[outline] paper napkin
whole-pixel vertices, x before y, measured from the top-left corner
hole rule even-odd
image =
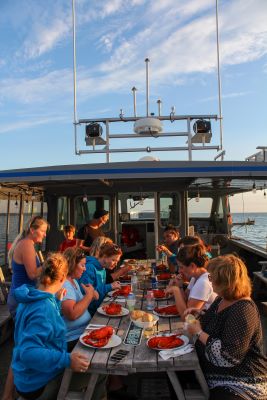
[[[163,350],[159,352],[159,354],[163,360],[167,360],[167,359],[176,357],[184,355],[193,351],[194,350],[194,346],[192,344],[188,344],[188,345],[180,349],[174,350]]]

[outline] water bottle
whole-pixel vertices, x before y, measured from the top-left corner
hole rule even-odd
[[[147,310],[152,311],[154,309],[155,305],[155,300],[154,296],[153,291],[147,291],[146,302],[146,306]]]
[[[167,264],[167,257],[166,253],[162,252],[161,255],[161,263],[165,265]]]
[[[158,281],[155,270],[156,268],[152,266],[153,269],[151,281],[152,281],[152,289],[158,289]]]
[[[136,294],[138,291],[138,278],[135,272],[134,272],[131,278],[131,289],[132,293]]]
[[[127,298],[126,302],[126,306],[129,311],[133,311],[135,306],[136,300],[136,298],[134,293],[130,293]]]

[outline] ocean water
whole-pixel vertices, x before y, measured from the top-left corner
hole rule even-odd
[[[240,237],[245,239],[267,250],[267,213],[232,213],[233,222],[246,222],[248,219],[256,221],[254,225],[236,226],[232,226],[232,235]]]

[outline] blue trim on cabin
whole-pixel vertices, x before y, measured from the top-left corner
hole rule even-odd
[[[118,175],[133,174],[158,173],[185,173],[226,172],[231,172],[229,173],[238,172],[262,172],[267,171],[267,165],[257,166],[248,165],[250,166],[237,166],[239,167],[231,166],[205,167],[173,167],[139,168],[133,168],[95,169],[65,170],[57,170],[35,171],[0,172],[0,178],[30,177],[54,176],[73,175],[93,175],[114,174]]]

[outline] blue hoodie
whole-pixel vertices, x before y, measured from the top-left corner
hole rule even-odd
[[[12,367],[15,385],[20,392],[32,392],[44,386],[62,372],[63,369],[70,366],[70,355],[66,350],[66,330],[64,322],[60,315],[55,296],[50,293],[44,292],[29,285],[22,285],[14,291],[15,298],[19,304],[16,315],[15,326],[15,347],[13,351]]]
[[[106,270],[102,267],[97,258],[90,256],[86,256],[86,269],[83,273],[81,277],[78,281],[82,292],[84,295],[84,291],[80,283],[87,284],[91,284],[94,288],[99,294],[99,299],[91,302],[88,308],[91,315],[93,315],[98,307],[102,303],[103,299],[108,292],[112,290],[111,284],[106,284]]]

